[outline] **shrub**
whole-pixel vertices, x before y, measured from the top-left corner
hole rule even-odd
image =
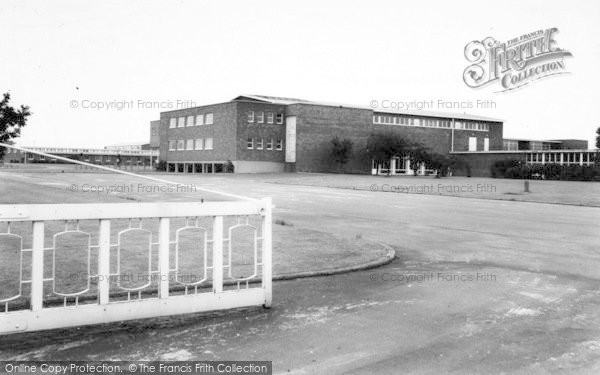
[[[494,163],[491,168],[492,177],[519,179],[523,179],[540,178],[554,180],[565,180],[592,181],[600,178],[600,166],[561,165],[554,163],[542,165],[540,164],[526,164],[522,162],[514,160],[501,160]]]
[[[165,172],[167,169],[167,162],[163,160],[160,160],[157,165],[156,168],[157,171],[161,171]]]
[[[224,169],[226,173],[234,173],[235,166],[234,165],[231,160],[227,160],[224,166]]]

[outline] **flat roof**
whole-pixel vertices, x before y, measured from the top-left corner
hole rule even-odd
[[[554,140],[535,140],[531,139],[515,138],[503,138],[503,140],[519,141],[530,142],[536,142],[555,143],[562,143],[562,141]]]
[[[477,115],[462,113],[440,112],[417,110],[413,111],[407,110],[400,110],[376,109],[366,106],[361,106],[349,104],[319,101],[313,101],[295,98],[279,97],[260,95],[240,95],[231,101],[238,101],[245,100],[284,105],[298,104],[319,105],[323,106],[342,107],[360,109],[371,110],[376,113],[400,114],[414,116],[470,120],[492,122],[505,122],[501,119],[488,117]]]

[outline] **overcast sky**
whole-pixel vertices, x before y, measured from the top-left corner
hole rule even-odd
[[[504,136],[538,139],[579,138],[593,141],[595,129],[600,125],[600,74],[600,1],[498,1],[486,3],[479,1],[212,1],[35,1],[3,1],[0,11],[0,31],[2,47],[0,90],[12,92],[13,104],[28,104],[34,113],[17,144],[24,146],[71,146],[102,147],[108,144],[149,141],[149,120],[158,119],[161,108],[153,107],[153,101],[176,107],[189,100],[199,105],[227,101],[240,94],[259,94],[346,103],[368,106],[371,101],[435,101],[434,110],[471,113],[505,119]],[[556,37],[558,46],[572,52],[573,57],[566,60],[566,69],[571,73],[540,80],[516,91],[497,93],[499,85],[476,89],[468,88],[462,80],[463,71],[469,64],[463,55],[466,43],[491,36],[502,42],[533,31],[551,27],[560,29]],[[445,102],[495,101],[496,108],[437,108],[438,100]],[[125,109],[95,109],[82,107],[102,102],[129,103]]]

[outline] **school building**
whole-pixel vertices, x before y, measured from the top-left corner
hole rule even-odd
[[[299,99],[256,95],[241,95],[227,102],[160,113],[160,120],[151,122],[151,144],[157,144],[160,151],[160,160],[166,163],[167,171],[179,173],[208,173],[223,172],[228,164],[233,165],[235,172],[245,173],[294,171],[311,172],[327,172],[337,168],[331,156],[331,141],[335,136],[353,141],[353,153],[343,170],[350,173],[397,174],[426,174],[432,171],[425,165],[414,166],[408,157],[399,155],[389,160],[370,160],[364,153],[368,137],[373,133],[384,132],[397,134],[408,141],[420,143],[433,152],[457,156],[472,164],[469,173],[482,176],[489,175],[490,163],[510,157],[537,162],[539,152],[547,151],[550,157],[540,156],[539,160],[560,160],[560,150],[571,149],[572,153],[565,153],[562,160],[591,163],[594,158],[587,149],[587,142],[578,140],[529,141],[503,138],[503,120],[476,115],[419,111],[396,111]]]

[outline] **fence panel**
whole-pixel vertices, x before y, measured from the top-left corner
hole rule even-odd
[[[221,202],[101,204],[0,205],[0,265],[6,265],[0,268],[0,334],[50,329],[154,317],[260,305],[270,307],[272,299],[272,248],[271,199],[251,201]],[[241,227],[249,234],[240,243],[238,233]]]

